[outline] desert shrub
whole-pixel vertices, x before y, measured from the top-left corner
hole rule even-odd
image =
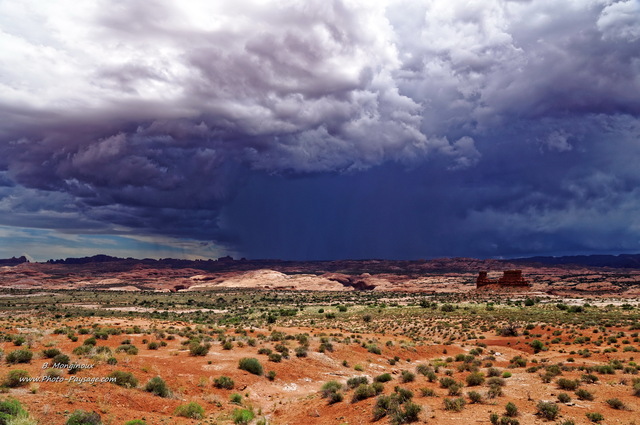
[[[419,414],[422,409],[422,407],[412,402],[406,402],[401,408],[396,410],[393,415],[392,420],[392,424],[395,425],[408,423],[412,423],[418,421]]]
[[[508,402],[505,407],[505,415],[509,417],[514,417],[518,415],[518,410],[517,406],[513,403],[512,402]]]
[[[431,397],[436,396],[435,390],[431,389],[433,388],[422,387],[424,388],[420,388],[421,395],[427,397]]]
[[[392,374],[386,373],[379,375],[374,378],[374,382],[380,382],[382,383],[391,381],[393,379],[391,375]]]
[[[604,416],[601,414],[597,412],[589,412],[585,414],[587,418],[591,421],[595,423],[598,423],[604,420]]]
[[[350,388],[355,388],[363,384],[368,384],[368,378],[365,376],[359,376],[357,377],[353,377],[348,379],[347,382],[347,386]]]
[[[43,357],[48,358],[53,358],[58,355],[62,353],[61,352],[59,349],[53,348],[46,348],[48,349],[44,349],[42,352]]]
[[[170,392],[164,380],[158,376],[157,376],[150,379],[146,384],[144,389],[148,392],[152,393],[160,397],[169,397]]]
[[[242,395],[238,393],[234,393],[230,395],[230,402],[236,404],[242,404]]]
[[[558,397],[558,401],[562,403],[567,403],[571,401],[571,397],[566,393],[559,393],[557,397]]]
[[[514,324],[509,324],[500,329],[499,333],[501,336],[508,337],[512,336],[514,337],[518,336],[518,326]]]
[[[9,371],[4,383],[7,387],[14,388],[27,385],[29,383],[25,380],[29,378],[29,374],[26,370],[17,369]]]
[[[255,375],[261,376],[263,373],[263,367],[257,359],[253,358],[242,358],[239,362],[239,369],[244,370],[251,373]]]
[[[556,403],[552,402],[540,401],[537,405],[537,415],[541,416],[545,419],[550,420],[555,420],[559,412],[559,407]]]
[[[633,395],[637,397],[640,397],[640,380],[635,380],[633,386]]]
[[[334,404],[343,401],[344,397],[344,395],[340,392],[332,392],[334,393],[330,393],[328,397],[328,404]]]
[[[321,387],[321,391],[322,397],[326,398],[327,397],[331,394],[333,393],[337,393],[338,391],[342,390],[342,384],[336,381],[328,381]]]
[[[307,348],[304,346],[300,346],[295,349],[295,353],[296,357],[302,358],[303,357],[307,357],[308,353]]]
[[[268,360],[273,362],[277,362],[278,363],[282,361],[282,355],[279,353],[272,353],[268,356]]]
[[[617,398],[614,398],[606,400],[606,402],[611,408],[619,410],[623,410],[627,408],[626,407],[622,401]]]
[[[499,422],[500,416],[496,413],[495,412],[490,414],[490,423],[493,425],[499,425]]]
[[[186,404],[180,405],[175,409],[174,414],[178,416],[194,419],[200,419],[204,418],[205,412],[202,406],[195,402],[191,402]]]
[[[376,390],[373,386],[365,384],[360,384],[355,390],[352,398],[352,402],[356,402],[361,400],[375,396],[377,394]]]
[[[13,351],[6,356],[6,360],[8,364],[25,363],[30,363],[33,356],[33,353],[29,350],[23,349]]]
[[[97,341],[95,337],[91,337],[87,339],[83,342],[83,345],[88,345],[95,346],[97,343]]]
[[[510,360],[510,366],[513,367],[526,367],[527,361],[527,360],[520,356],[516,356],[511,359]]]
[[[476,386],[481,385],[484,383],[485,379],[483,374],[479,372],[474,372],[472,373],[466,377],[466,381],[468,386]]]
[[[26,413],[25,414],[21,414],[8,420],[6,425],[38,425],[38,421],[32,418]]]
[[[93,346],[89,345],[82,345],[73,349],[72,352],[74,355],[81,356],[85,356],[91,353],[93,348]]]
[[[102,423],[101,419],[99,414],[95,412],[89,412],[82,410],[76,410],[70,415],[65,424],[66,425],[101,425]]]
[[[583,382],[590,384],[597,382],[599,379],[598,377],[592,374],[582,374],[580,380]]]
[[[247,409],[235,409],[232,413],[232,417],[234,424],[245,425],[252,421],[255,415],[251,410]]]
[[[189,345],[189,351],[191,356],[206,356],[210,349],[211,345],[207,343],[203,344],[200,344],[200,343],[196,341],[192,341]]]
[[[453,399],[448,398],[444,398],[444,409],[448,411],[450,411],[459,412],[463,410],[465,405],[466,405],[466,400],[462,397]]]
[[[454,379],[450,377],[442,377],[441,379],[440,377],[439,383],[441,388],[448,388],[453,385],[456,385],[457,383],[458,382]]]
[[[273,381],[274,380],[276,376],[276,372],[272,370],[268,371],[270,372],[267,372],[266,376],[269,381]]]
[[[471,391],[467,393],[467,395],[472,403],[478,403],[482,402],[482,396],[479,392],[475,391]]]
[[[547,349],[541,341],[537,339],[534,339],[529,345],[534,349],[534,353],[538,353],[538,352],[547,350]]]
[[[133,388],[137,387],[138,383],[137,379],[135,377],[132,373],[128,372],[120,371],[114,371],[107,376],[110,378],[115,378],[115,384],[122,387],[129,388]]]
[[[579,389],[575,391],[576,396],[581,400],[585,400],[590,401],[594,399],[594,395],[592,393],[585,389]]]
[[[150,350],[155,350],[159,349],[160,345],[158,342],[154,341],[147,343],[147,348]]]
[[[578,387],[579,385],[579,381],[575,380],[565,379],[567,378],[561,378],[556,381],[556,385],[557,384],[559,389],[571,391],[575,391]]]
[[[413,382],[415,379],[415,374],[412,373],[406,370],[403,370],[401,373],[401,381],[404,383]]]
[[[147,424],[144,420],[136,419],[134,420],[128,421],[123,424],[125,425],[147,425]]]
[[[381,354],[381,350],[377,345],[371,344],[373,345],[368,345],[367,348],[368,352],[379,355]]]
[[[15,399],[10,398],[0,401],[0,425],[7,425],[10,420],[16,417],[28,414],[22,407],[19,401]]]
[[[498,377],[501,375],[501,371],[497,368],[493,367],[491,367],[487,369],[487,376],[490,377]]]
[[[427,376],[428,373],[432,371],[432,368],[429,366],[425,364],[420,364],[416,366],[416,372],[422,374],[423,376]]]
[[[116,352],[125,352],[126,354],[133,355],[137,355],[138,353],[138,348],[131,344],[121,344],[116,350]]]
[[[70,357],[64,354],[60,353],[53,357],[53,363],[65,364],[69,364],[71,360],[70,361]]]
[[[221,376],[219,377],[214,379],[214,386],[217,388],[226,389],[230,390],[234,388],[235,383],[232,379],[226,376]]]

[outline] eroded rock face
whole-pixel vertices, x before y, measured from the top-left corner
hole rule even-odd
[[[497,280],[492,280],[488,278],[488,271],[480,271],[478,277],[476,281],[477,288],[489,285],[496,285],[499,287],[529,287],[532,285],[528,281],[523,278],[522,274],[522,270],[505,270],[501,278]]]

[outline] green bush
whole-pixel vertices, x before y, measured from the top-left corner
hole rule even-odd
[[[508,402],[505,407],[505,415],[509,417],[514,417],[518,415],[518,410],[517,406],[513,403],[512,402]]]
[[[10,419],[7,423],[7,425],[38,425],[38,421],[32,418],[26,413],[24,413]]]
[[[583,400],[591,401],[594,399],[594,395],[592,393],[585,389],[579,389],[575,391],[575,393],[578,398],[578,399]]]
[[[192,356],[206,356],[210,349],[211,345],[207,343],[205,344],[200,344],[200,343],[196,341],[192,341],[189,345],[189,349],[191,357]]]
[[[9,371],[4,383],[8,387],[13,388],[25,386],[29,383],[25,379],[29,378],[29,374],[26,370],[17,369]]]
[[[557,397],[558,397],[558,401],[562,403],[567,403],[571,401],[571,397],[566,393],[559,393]]]
[[[123,424],[125,425],[146,425],[148,424],[144,421],[139,419],[135,419],[135,420],[128,421]]]
[[[64,354],[60,353],[53,357],[53,360],[52,358],[53,363],[66,364],[70,364],[70,357]]]
[[[482,373],[478,372],[474,372],[472,373],[466,377],[466,382],[468,386],[478,386],[483,384],[485,380],[484,376]]]
[[[235,409],[232,413],[232,419],[235,424],[244,425],[248,424],[252,420],[254,419],[254,414],[251,410],[245,409]]]
[[[474,404],[482,402],[482,396],[479,392],[475,391],[471,391],[467,393],[467,395],[472,403],[474,403]]]
[[[579,385],[579,381],[562,378],[561,378],[556,381],[556,383],[560,389],[571,391],[575,391],[578,387]]]
[[[114,371],[107,376],[110,378],[115,378],[115,382],[112,382],[119,386],[127,388],[133,388],[137,387],[138,383],[137,379],[135,377],[132,373],[128,372],[120,371]]]
[[[606,402],[611,408],[619,410],[625,410],[626,408],[625,404],[619,399],[617,398],[614,398],[606,400]]]
[[[235,383],[232,379],[226,376],[221,376],[219,377],[214,379],[214,386],[217,388],[226,389],[230,390],[234,388]]]
[[[604,420],[604,416],[601,414],[597,412],[589,412],[585,414],[587,418],[591,421],[595,423],[598,423]]]
[[[10,353],[6,356],[6,360],[8,364],[25,363],[30,363],[34,354],[30,351],[25,349],[19,349],[21,350],[16,350]]]
[[[373,386],[365,384],[360,384],[355,390],[352,398],[352,402],[356,402],[367,398],[374,397],[377,393],[375,388]]]
[[[7,425],[10,420],[19,416],[26,415],[27,413],[22,407],[19,401],[15,399],[10,398],[0,401],[0,425]]]
[[[146,384],[144,390],[151,393],[164,398],[170,396],[170,392],[164,380],[158,376],[157,376],[150,379]]]
[[[195,419],[204,419],[205,412],[202,406],[195,402],[190,402],[190,403],[178,406],[175,410],[175,415],[188,418]]]
[[[242,395],[238,393],[233,393],[232,395],[231,393],[230,399],[231,403],[238,404],[242,404]]]
[[[559,412],[559,408],[557,404],[553,402],[540,401],[537,405],[537,415],[541,416],[548,420],[555,420]]]
[[[48,349],[44,349],[42,352],[43,357],[48,358],[53,358],[58,355],[62,353],[61,352],[59,349],[53,348],[46,348]]]
[[[99,414],[95,412],[89,412],[82,410],[76,410],[70,415],[65,424],[68,425],[101,425],[102,423],[101,419]]]
[[[253,358],[242,358],[239,362],[239,369],[244,370],[251,373],[255,375],[261,376],[263,373],[263,367],[257,359]]]
[[[350,388],[355,388],[362,384],[368,384],[368,377],[364,376],[359,376],[357,377],[353,377],[348,379],[347,382],[347,386]]]
[[[138,353],[138,348],[131,344],[121,344],[116,350],[116,352],[125,352],[126,354],[133,355],[137,355]]]
[[[450,411],[459,412],[463,410],[466,404],[466,400],[461,397],[453,399],[447,398],[444,399],[444,409],[448,411]]]
[[[390,373],[385,373],[375,377],[374,380],[376,382],[382,382],[380,383],[388,382],[393,379]]]
[[[410,371],[404,370],[401,373],[401,381],[404,383],[413,382],[415,379],[415,374],[411,373]]]

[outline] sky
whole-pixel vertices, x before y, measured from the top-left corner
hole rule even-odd
[[[222,256],[301,260],[385,258],[414,259],[441,257],[507,258],[524,256],[640,252],[640,0],[382,0],[238,0],[230,1],[112,0],[0,0],[0,259],[24,254],[37,261],[101,254],[140,258],[216,258]]]

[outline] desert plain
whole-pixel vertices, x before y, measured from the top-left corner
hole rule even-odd
[[[370,261],[299,263],[267,261],[172,262],[87,259],[81,262],[19,263],[0,267],[0,408],[2,424],[70,424],[147,425],[174,424],[474,424],[634,424],[640,422],[640,270],[629,268],[511,263],[507,261],[462,259],[403,262]],[[531,284],[525,288],[475,287],[478,270],[488,270],[491,278],[518,267]]]

